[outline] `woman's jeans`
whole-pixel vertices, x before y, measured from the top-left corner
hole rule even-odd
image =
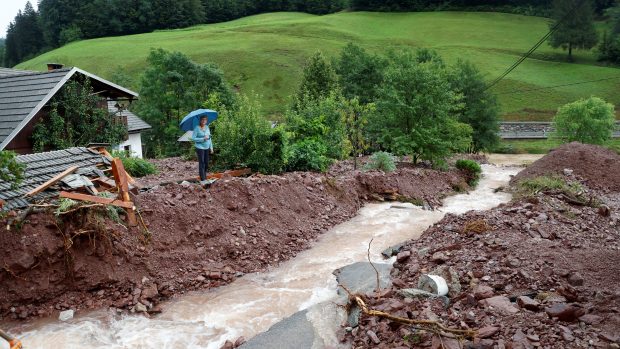
[[[196,154],[197,152],[199,170],[200,180],[202,181],[206,180],[206,178],[208,171],[209,160],[210,150],[208,149],[202,149],[196,148]]]

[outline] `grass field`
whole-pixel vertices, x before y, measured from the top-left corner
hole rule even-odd
[[[355,42],[374,52],[380,52],[399,47],[428,47],[438,50],[449,63],[461,58],[471,60],[491,79],[497,76],[535,43],[549,29],[545,18],[495,13],[440,12],[424,13],[382,13],[346,12],[323,16],[295,13],[276,13],[253,16],[231,22],[128,36],[103,38],[73,43],[20,64],[18,68],[44,70],[46,62],[56,62],[79,67],[108,78],[121,66],[134,77],[138,77],[145,66],[145,60],[151,48],[161,48],[183,52],[198,62],[214,61],[221,66],[229,80],[242,91],[260,94],[264,110],[269,113],[283,112],[298,83],[304,61],[318,49],[335,56],[346,43]],[[551,118],[559,105],[590,95],[600,96],[620,106],[620,79],[520,93],[513,92],[584,81],[620,76],[620,68],[597,66],[594,52],[576,52],[575,63],[565,63],[565,52],[543,44],[531,59],[527,60],[493,89],[499,94],[503,117],[508,120],[543,120]]]
[[[542,140],[502,140],[499,148],[496,152],[516,154],[545,154],[550,150],[560,145],[560,142],[556,140],[546,139]],[[614,138],[608,144],[604,145],[620,154],[620,138]]]

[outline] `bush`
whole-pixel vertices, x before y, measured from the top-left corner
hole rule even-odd
[[[552,191],[560,192],[573,197],[580,197],[583,193],[583,188],[578,182],[568,183],[563,179],[555,176],[540,176],[534,178],[526,179],[519,181],[517,185],[517,196],[532,196],[538,194],[539,192]]]
[[[476,162],[472,160],[466,159],[459,159],[456,163],[456,168],[464,172],[466,176],[468,184],[473,187],[476,186],[481,176],[482,172],[481,166]]]
[[[281,172],[284,168],[286,163],[286,145],[287,141],[286,134],[280,127],[273,128],[270,122],[265,119],[260,113],[261,108],[259,104],[244,96],[239,99],[237,110],[222,109],[220,116],[213,126],[213,134],[214,146],[217,151],[218,168],[225,169],[248,166],[254,171],[268,174]]]
[[[158,172],[155,165],[146,160],[139,158],[129,156],[123,151],[113,151],[112,156],[120,158],[126,171],[133,177],[143,177],[147,175],[154,174]]]
[[[591,97],[587,99],[582,99],[565,105],[559,108],[554,120],[555,132],[555,137],[565,142],[570,142],[577,141],[583,143],[596,144],[601,145],[610,140],[615,128],[615,117],[614,106],[597,97]]]
[[[396,170],[395,157],[391,154],[387,152],[381,152],[383,151],[374,153],[371,157],[369,161],[364,167],[365,170],[379,170],[385,172],[392,172]]]
[[[325,172],[333,161],[327,155],[327,146],[320,140],[316,138],[308,138],[310,139],[305,139],[291,145],[288,160],[288,166],[289,170],[298,171],[314,171]]]

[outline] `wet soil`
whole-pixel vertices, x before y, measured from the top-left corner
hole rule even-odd
[[[86,227],[81,223],[85,216],[77,212],[59,225],[51,212],[32,214],[21,228],[0,234],[0,244],[9,252],[0,257],[0,322],[56,315],[62,310],[71,309],[78,311],[110,307],[148,314],[157,313],[160,301],[191,290],[207,289],[223,285],[246,273],[261,271],[293,257],[310,246],[323,231],[352,217],[365,202],[389,198],[438,205],[441,199],[452,192],[453,186],[462,185],[463,177],[456,171],[441,172],[429,169],[405,168],[390,174],[378,172],[350,172],[338,175],[309,173],[289,173],[279,176],[254,175],[248,178],[231,178],[220,180],[207,189],[194,184],[157,185],[134,198],[149,231],[136,228],[128,229],[107,219]],[[171,173],[164,169],[161,173]]]
[[[529,197],[516,198],[510,203],[488,211],[467,213],[461,216],[449,215],[425,232],[419,239],[406,242],[395,263],[392,288],[368,295],[368,303],[373,308],[406,318],[436,320],[451,328],[479,330],[476,339],[458,340],[438,336],[390,321],[362,315],[359,327],[340,330],[341,340],[350,342],[353,348],[427,348],[452,348],[618,348],[620,344],[620,231],[620,193],[617,188],[618,172],[612,173],[609,169],[620,164],[620,157],[598,147],[570,144],[552,152],[519,174],[516,179],[551,173],[570,181],[580,181],[588,189],[586,195],[597,197],[600,201],[593,207],[575,204],[559,193],[548,192]],[[447,299],[406,298],[400,295],[399,290],[418,287],[420,276],[429,273],[446,276],[450,290]],[[574,174],[565,175],[563,168],[573,168]]]

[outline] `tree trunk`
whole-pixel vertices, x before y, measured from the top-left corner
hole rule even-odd
[[[572,54],[572,44],[573,43],[569,42],[568,51],[568,61],[571,62],[573,61]]]

